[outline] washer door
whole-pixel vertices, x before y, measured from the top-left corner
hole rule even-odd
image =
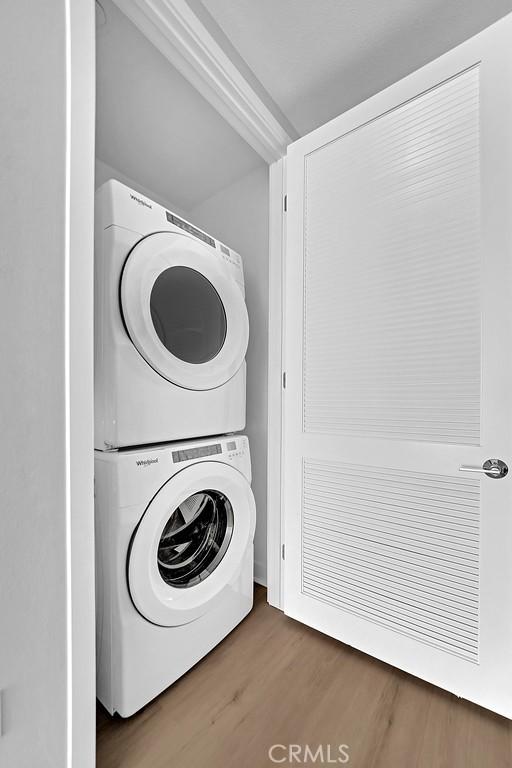
[[[161,626],[174,626],[187,623],[197,618],[213,607],[227,585],[235,576],[254,537],[255,519],[255,502],[249,483],[239,471],[227,464],[213,462],[199,462],[184,469],[168,481],[150,502],[133,536],[128,561],[128,585],[136,609],[148,620]]]
[[[242,364],[247,350],[249,327],[245,301],[239,286],[226,270],[222,261],[214,256],[206,245],[183,233],[161,232],[144,238],[131,251],[124,266],[120,287],[121,309],[129,336],[142,357],[161,375],[176,385],[195,390],[205,390],[215,388],[227,382],[238,370]]]

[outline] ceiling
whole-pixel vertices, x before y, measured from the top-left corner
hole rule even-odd
[[[204,8],[301,136],[377,92],[478,32],[512,10],[512,0],[201,0]]]
[[[259,156],[197,91],[169,63],[110,0],[101,0],[97,15],[97,71],[96,152],[99,159],[169,204],[174,203],[183,210],[189,210],[220,190],[230,185],[263,163]]]
[[[457,45],[512,10],[512,0],[285,0],[187,0],[190,7],[292,138],[303,135]],[[187,212],[263,164],[260,157],[110,0],[97,0],[97,157],[155,197]]]

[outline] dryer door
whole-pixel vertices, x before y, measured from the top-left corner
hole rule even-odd
[[[242,291],[230,274],[221,257],[205,244],[183,233],[163,232],[145,237],[130,252],[123,270],[120,289],[121,309],[128,334],[142,357],[160,374],[173,383],[188,389],[203,390],[215,388],[227,382],[238,370],[243,362],[247,348],[249,328],[247,312]]]
[[[239,471],[226,464],[210,461],[191,465],[170,479],[153,498],[146,510],[132,538],[128,562],[128,585],[136,609],[148,620],[161,626],[174,626],[187,623],[204,614],[221,598],[223,590],[236,576],[254,536],[255,520],[255,502],[249,483]]]

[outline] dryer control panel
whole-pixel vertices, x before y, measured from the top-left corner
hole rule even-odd
[[[208,235],[184,220],[171,213],[166,210],[166,217],[168,222],[176,226],[206,243],[214,248],[216,247],[214,239]]]
[[[96,220],[102,231],[112,226],[124,228],[143,236],[176,228],[208,245],[212,250],[212,254],[223,262],[229,269],[237,283],[243,288],[244,284],[242,259],[238,253],[190,222],[165,208],[138,192],[115,180],[111,179],[100,187],[96,195]]]

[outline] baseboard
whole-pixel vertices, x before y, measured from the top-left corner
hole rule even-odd
[[[254,581],[258,584],[263,585],[261,586],[267,587],[267,580],[266,563],[261,563],[255,560],[254,565]]]

